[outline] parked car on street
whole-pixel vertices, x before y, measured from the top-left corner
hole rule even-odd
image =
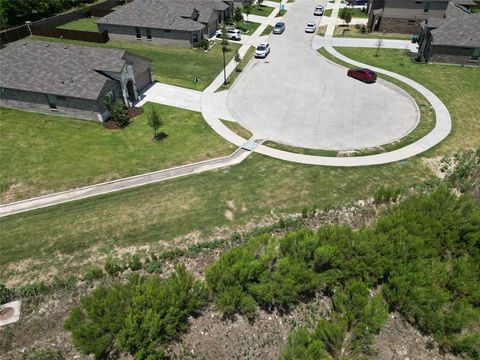
[[[282,34],[285,30],[285,23],[283,22],[277,22],[274,27],[273,30],[273,34]]]
[[[348,70],[347,75],[348,76],[364,82],[367,83],[375,83],[377,78],[377,74],[373,71],[369,69],[363,68],[354,68],[356,69],[352,69]]]
[[[270,52],[270,45],[267,43],[260,43],[257,47],[255,51],[255,57],[258,58],[266,58],[266,57]]]
[[[305,31],[307,33],[314,33],[316,29],[316,27],[315,23],[311,22],[308,22],[306,26]]]
[[[314,10],[314,15],[317,16],[322,16],[324,12],[324,7],[321,5],[316,5],[316,6]]]
[[[241,31],[237,29],[228,29],[227,32],[226,37],[227,35],[227,39],[231,40],[235,40],[237,41],[241,40]],[[221,29],[216,31],[216,36],[217,38],[221,38],[222,36],[222,31]]]

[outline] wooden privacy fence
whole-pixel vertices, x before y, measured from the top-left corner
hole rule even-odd
[[[31,28],[33,35],[41,36],[58,38],[62,37],[65,39],[84,41],[86,42],[105,43],[109,41],[108,31],[103,31],[102,33],[96,32],[82,31],[66,29],[50,28],[43,27],[39,26],[35,26]]]
[[[4,31],[0,33],[0,46],[4,46],[6,44],[15,41],[28,37],[30,33],[27,26],[23,25],[9,30]]]

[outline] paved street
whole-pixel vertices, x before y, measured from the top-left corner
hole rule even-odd
[[[313,9],[318,0],[304,0],[295,2],[284,18],[287,29],[283,35],[269,37],[272,51],[267,59],[254,59],[231,89],[228,98],[228,106],[231,114],[238,122],[251,130],[258,136],[272,139],[292,145],[304,147],[342,150],[355,149],[376,146],[391,142],[405,135],[414,128],[418,120],[418,110],[413,101],[404,93],[393,86],[380,81],[375,84],[365,84],[347,77],[345,69],[327,61],[312,49],[312,34],[305,34],[304,28],[307,21],[319,22],[322,18],[313,16]]]

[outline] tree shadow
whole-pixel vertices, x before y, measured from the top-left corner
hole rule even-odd
[[[152,138],[156,141],[161,141],[167,138],[168,138],[168,134],[165,133],[165,132],[161,132],[159,133],[155,136]]]

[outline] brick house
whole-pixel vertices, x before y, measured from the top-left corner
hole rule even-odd
[[[122,50],[89,47],[39,41],[17,41],[0,50],[0,106],[45,113],[54,113],[61,115],[102,122],[110,116],[105,104],[107,98],[123,100],[126,105],[130,106],[137,100],[142,89],[152,82],[151,61]]]
[[[452,2],[449,6],[447,10],[445,19],[429,19],[422,24],[422,30],[419,40],[419,54],[422,55],[426,62],[458,64],[475,65],[480,65],[479,61],[480,53],[480,13],[473,14],[465,7]]]
[[[410,34],[419,33],[421,30],[421,23],[426,20],[432,18],[444,18],[449,0],[430,0],[426,1],[406,0],[369,0],[367,9],[369,14],[367,26],[369,31],[380,31],[401,33]]]
[[[121,7],[112,13],[100,18],[97,22],[97,26],[100,32],[107,30],[111,39],[126,40],[145,40],[157,43],[188,47],[199,45],[205,37],[212,37],[223,22],[233,14],[234,4],[233,0],[141,0],[136,0]]]

